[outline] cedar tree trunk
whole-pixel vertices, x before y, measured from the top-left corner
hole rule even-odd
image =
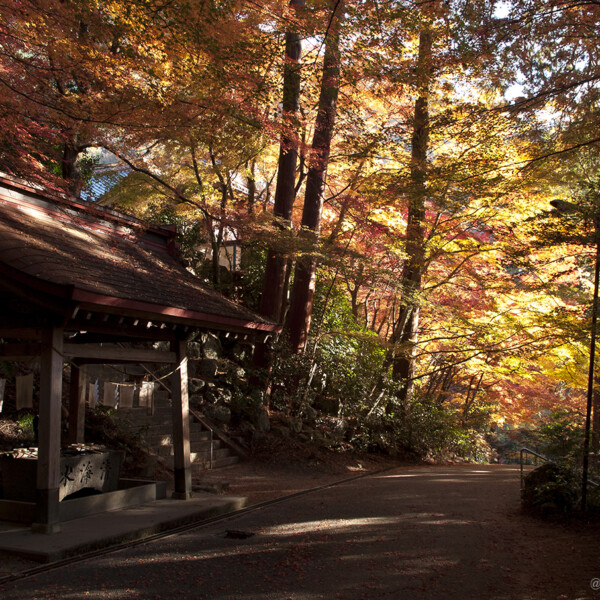
[[[393,345],[392,373],[395,381],[406,382],[400,393],[400,400],[404,401],[409,398],[412,391],[420,307],[420,295],[425,262],[425,203],[427,192],[427,154],[429,146],[429,115],[428,102],[431,73],[432,38],[430,30],[425,30],[420,33],[417,72],[418,95],[415,104],[411,158],[411,183],[409,195],[406,241],[406,252],[407,256],[401,278],[402,294],[400,313],[394,327],[391,341]]]
[[[337,100],[339,91],[340,71],[339,41],[341,20],[343,12],[343,2],[334,4],[330,27],[326,40],[322,80],[314,134],[310,153],[300,236],[305,238],[309,246],[315,247],[319,238],[325,181],[337,109]],[[317,264],[317,259],[313,252],[306,255],[296,262],[290,310],[287,321],[291,350],[296,353],[302,352],[306,343],[312,314]]]
[[[302,44],[299,34],[289,30],[286,34],[286,42],[283,84],[283,116],[286,128],[281,138],[274,206],[275,225],[283,230],[291,227],[293,205],[295,200],[295,184],[298,149],[298,115],[301,78],[300,67]],[[283,316],[283,307],[286,288],[288,260],[280,250],[272,246],[268,250],[264,281],[259,311],[263,315],[281,323]],[[297,11],[304,7],[305,0],[291,0],[290,6]]]

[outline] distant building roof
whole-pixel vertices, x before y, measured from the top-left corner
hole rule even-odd
[[[279,328],[274,323],[227,299],[201,282],[176,257],[173,229],[153,226],[118,212],[75,200],[50,196],[14,182],[0,180],[0,279],[16,279],[30,287],[61,298],[69,303],[126,315],[144,314],[145,318],[222,330],[274,332]]]

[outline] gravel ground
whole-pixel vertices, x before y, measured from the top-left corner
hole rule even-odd
[[[202,470],[194,474],[194,484],[207,490],[223,494],[248,498],[248,506],[256,504],[360,475],[393,467],[399,462],[386,456],[370,455],[356,458],[350,455],[331,453],[320,454],[318,460],[309,459],[302,461],[297,455],[290,459],[289,453],[275,453],[267,458],[269,448],[261,460],[251,460],[238,463],[229,467],[210,471]],[[18,573],[39,567],[39,563],[0,551],[0,577]],[[172,493],[172,481],[168,478],[169,472],[165,471],[161,474],[167,478],[167,494]]]
[[[222,522],[45,573],[0,587],[0,596],[5,600],[45,598],[103,598],[161,599],[165,598],[279,600],[414,598],[418,599],[567,600],[600,598],[600,592],[591,589],[600,572],[597,549],[598,526],[542,522],[519,512],[519,475],[515,467],[462,465],[458,466],[404,466],[279,502]]]
[[[401,461],[382,455],[370,455],[360,456],[331,453],[322,455],[318,461],[308,461],[303,462],[296,457],[290,460],[288,455],[277,456],[275,452],[270,460],[251,460],[228,467],[211,471],[201,471],[193,477],[195,485],[208,487],[230,495],[248,497],[248,505],[252,505],[299,492],[355,477],[388,469],[401,465]]]

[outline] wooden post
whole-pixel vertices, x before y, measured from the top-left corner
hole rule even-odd
[[[172,350],[176,353],[178,366],[171,378],[172,400],[173,439],[174,453],[174,490],[173,497],[177,499],[189,499],[192,495],[192,485],[190,451],[189,403],[188,392],[188,372],[187,345],[185,341],[179,340],[171,343]]]
[[[40,385],[39,438],[37,474],[37,495],[36,518],[32,528],[35,533],[54,533],[60,531],[59,518],[60,451],[61,447],[61,418],[63,359],[62,353],[63,345],[63,330],[53,327],[43,331],[41,360]]]
[[[85,407],[86,385],[85,366],[80,366],[72,363],[69,396],[69,420],[68,443],[73,444],[80,443],[84,443]]]

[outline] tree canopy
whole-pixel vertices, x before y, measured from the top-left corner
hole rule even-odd
[[[599,3],[564,0],[449,1],[279,0],[176,1],[6,0],[0,7],[0,170],[6,174],[84,197],[94,181],[101,191],[92,198],[153,219],[177,222],[195,271],[225,292],[286,325],[270,371],[271,387],[305,403],[334,398],[341,414],[350,410],[365,418],[396,419],[396,429],[411,428],[442,421],[472,432],[481,431],[481,423],[531,424],[559,407],[582,413],[598,213]],[[244,248],[235,276],[225,275],[218,258],[231,238]],[[552,213],[550,199],[565,198],[578,207],[575,215]]]

